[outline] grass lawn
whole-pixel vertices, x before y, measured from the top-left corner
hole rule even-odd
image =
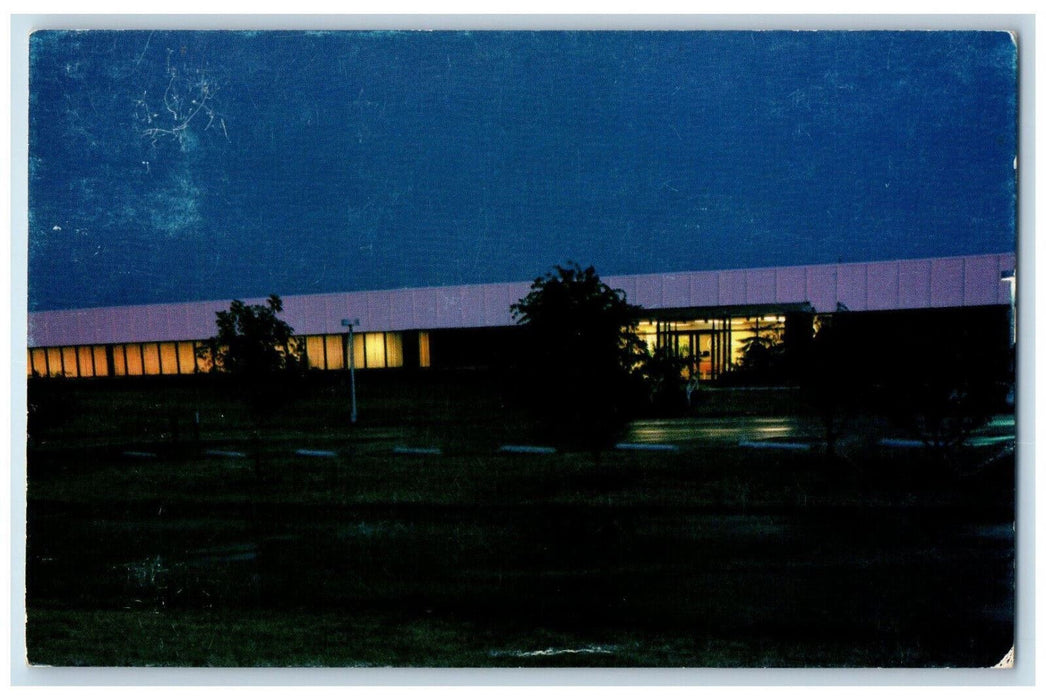
[[[673,452],[619,452],[528,455],[497,453],[497,445],[536,439],[492,378],[363,375],[360,379],[360,424],[350,427],[344,385],[319,380],[257,439],[240,407],[211,382],[51,383],[30,397],[56,403],[32,435],[28,472],[27,643],[30,662],[54,665],[362,666],[987,666],[1001,659],[1013,640],[1013,457],[996,447],[970,448],[939,462],[920,449],[885,449],[859,440],[838,460],[813,452],[741,449],[736,442],[689,440]],[[753,416],[803,414],[793,395],[786,391],[711,394],[694,420]],[[440,448],[441,454],[395,454],[401,445]],[[333,456],[302,456],[301,448],[332,452]]]

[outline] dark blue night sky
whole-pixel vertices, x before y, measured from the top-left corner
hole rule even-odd
[[[1016,50],[1008,34],[979,32],[332,32],[36,32],[30,43],[29,306],[31,310],[530,279],[570,259],[612,274],[870,260],[1013,251],[1015,244]]]

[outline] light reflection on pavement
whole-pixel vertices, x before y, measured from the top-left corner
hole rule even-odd
[[[737,444],[740,440],[797,439],[810,439],[817,435],[817,422],[811,419],[794,417],[761,417],[742,416],[738,417],[719,417],[652,419],[637,420],[630,425],[626,441],[642,443],[663,443],[676,444],[698,442],[702,443]]]
[[[630,426],[624,442],[684,445],[691,443],[736,445],[742,441],[798,441],[817,442],[822,439],[823,429],[816,418],[788,416],[769,417],[761,416],[733,416],[729,417],[697,417],[636,420]],[[983,446],[1013,441],[1015,436],[1015,425],[1013,415],[1001,415],[995,417],[973,435],[968,442],[973,446]]]

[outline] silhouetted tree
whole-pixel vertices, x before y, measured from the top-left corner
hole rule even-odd
[[[845,424],[851,417],[865,392],[865,380],[858,360],[855,356],[845,326],[845,320],[838,314],[820,318],[818,327],[809,348],[802,377],[802,389],[807,401],[820,417],[828,456],[835,457],[838,440]]]
[[[952,450],[966,441],[974,431],[988,422],[992,415],[1005,407],[1006,377],[1003,363],[993,357],[990,343],[969,329],[953,329],[949,334],[925,337],[915,342],[907,364],[885,380],[881,389],[883,404],[895,425],[925,444],[939,457],[948,458]]]
[[[785,345],[782,341],[783,328],[779,324],[756,329],[755,333],[740,341],[740,357],[734,372],[734,380],[750,383],[762,383],[782,381],[785,377]]]
[[[641,401],[644,390],[638,367],[645,357],[644,345],[634,330],[639,308],[628,303],[623,291],[613,289],[600,280],[593,267],[582,268],[575,263],[557,266],[549,273],[535,280],[529,293],[511,307],[514,318],[525,329],[524,390],[544,436],[563,446],[598,450],[614,442]]]
[[[257,427],[268,417],[281,408],[297,391],[303,365],[292,327],[276,316],[282,312],[282,301],[275,293],[262,305],[248,305],[239,300],[233,300],[228,311],[217,311],[217,335],[209,339],[201,349],[201,355],[213,362],[212,371],[229,375],[231,388],[246,402]]]
[[[688,360],[674,352],[667,346],[660,346],[640,364],[640,371],[647,385],[652,406],[655,412],[662,414],[676,414],[684,412],[689,407],[689,399],[687,395],[687,384],[683,372],[688,364]]]

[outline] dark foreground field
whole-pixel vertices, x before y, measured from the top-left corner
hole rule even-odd
[[[350,429],[340,385],[317,386],[257,441],[236,408],[211,383],[46,388],[69,409],[35,431],[29,455],[27,586],[27,649],[31,663],[56,665],[369,666],[991,666],[1013,644],[1013,455],[1002,442],[967,448],[945,459],[922,448],[875,446],[879,426],[863,422],[835,459],[810,451],[739,448],[740,438],[815,436],[817,430],[788,392],[710,394],[691,418],[638,423],[631,438],[673,440],[678,451],[536,455],[496,453],[496,445],[529,440],[524,422],[505,408],[497,392],[483,384],[361,380],[361,423]],[[443,454],[399,454],[396,447],[439,447]],[[331,452],[334,456],[299,456],[298,449]],[[194,411],[202,411],[199,435],[191,428]]]

